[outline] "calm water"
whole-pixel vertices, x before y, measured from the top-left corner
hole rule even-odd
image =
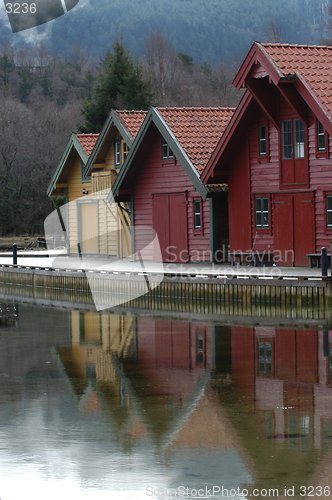
[[[111,314],[50,309],[18,304],[18,318],[1,322],[0,331],[0,500],[43,499],[100,499],[239,498],[329,498],[332,491],[332,400],[330,347],[332,336],[325,328],[283,328],[260,325],[250,326],[225,326],[206,319],[192,322],[159,317]]]

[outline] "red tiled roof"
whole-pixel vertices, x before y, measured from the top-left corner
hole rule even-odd
[[[157,108],[160,114],[190,159],[196,170],[200,173],[202,172],[221,137],[234,111],[234,108],[196,108]]]
[[[126,110],[117,110],[116,112],[122,122],[124,126],[129,132],[133,138],[135,138],[143,122],[147,112],[146,111]]]
[[[76,136],[83,148],[88,157],[89,156],[90,156],[94,146],[96,143],[99,136],[99,134],[76,134]]]
[[[257,45],[261,47],[279,70],[284,75],[296,74],[300,76],[307,82],[318,98],[328,111],[332,112],[332,47],[322,45],[316,46],[280,44],[258,43]]]

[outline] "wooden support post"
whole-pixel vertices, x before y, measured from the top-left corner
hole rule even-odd
[[[321,269],[322,277],[325,278],[327,277],[328,271],[328,266],[327,251],[326,247],[322,247],[321,252]]]
[[[12,246],[13,262],[13,266],[17,266],[17,244],[14,243]]]

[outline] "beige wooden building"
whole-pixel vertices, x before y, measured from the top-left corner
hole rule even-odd
[[[132,253],[130,230],[131,221],[128,207],[124,204],[116,204],[112,199],[107,201],[113,184],[119,171],[125,161],[127,153],[145,117],[145,111],[112,111],[109,116],[100,134],[72,134],[68,142],[63,155],[56,169],[47,191],[49,197],[63,196],[67,203],[61,210],[63,217],[62,223],[66,229],[66,244],[68,253],[97,254],[125,257]]]

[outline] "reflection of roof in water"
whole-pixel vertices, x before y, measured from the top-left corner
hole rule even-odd
[[[183,447],[190,448],[214,448],[233,449],[237,447],[238,441],[232,425],[221,405],[216,393],[209,384],[205,389],[203,394],[191,411],[174,432],[167,445],[171,449]]]
[[[139,423],[142,429],[141,418],[135,408],[135,399],[130,389],[130,384],[126,380],[122,372],[121,365],[114,353],[103,351],[101,347],[94,347],[96,363],[95,377],[89,378],[86,371],[85,358],[73,355],[73,348],[60,348],[57,350],[58,360],[62,367],[63,374],[65,375],[77,402],[81,413],[93,413],[102,415],[112,424],[112,429],[125,446],[127,444],[128,438],[135,430],[135,426]],[[85,349],[80,346],[82,351]]]
[[[161,446],[168,440],[168,436],[172,434],[182,420],[192,409],[196,403],[200,398],[209,379],[209,373],[204,371],[193,373],[189,370],[183,370],[168,368],[149,370],[144,369],[140,370],[139,366],[125,362],[123,366],[126,377],[130,382],[133,392],[140,406],[152,437],[157,445]]]

